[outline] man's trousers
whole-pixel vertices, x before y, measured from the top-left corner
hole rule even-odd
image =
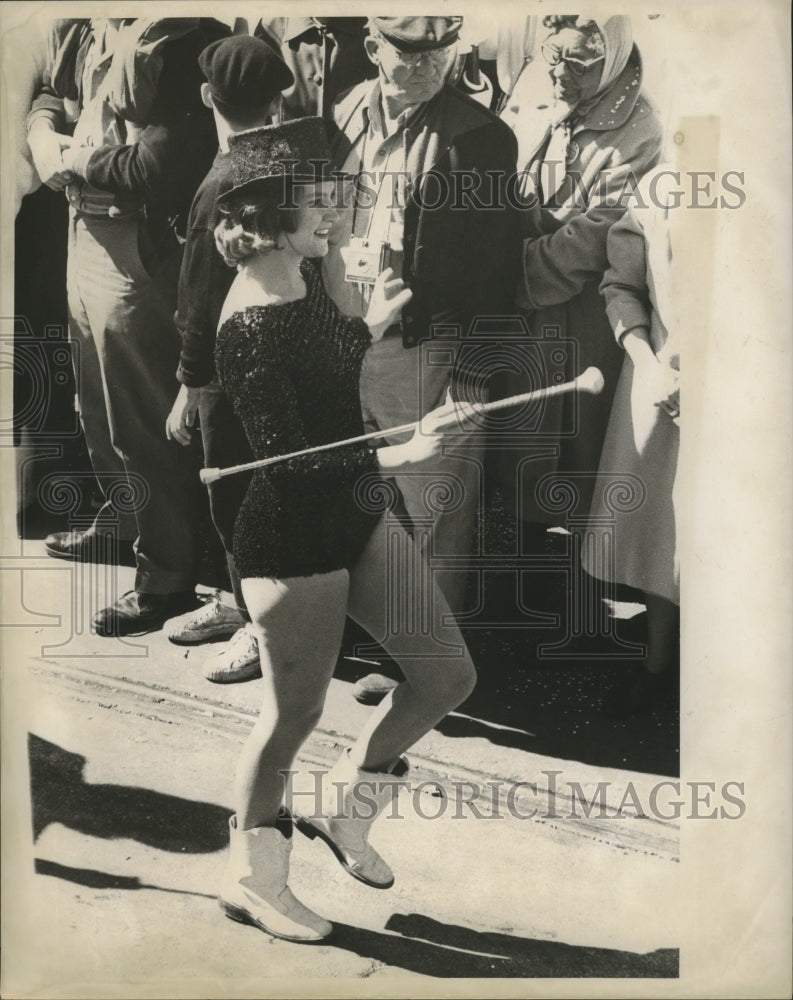
[[[92,465],[106,501],[91,529],[117,531],[122,539],[136,538],[137,592],[163,594],[193,589],[196,579],[198,549],[196,532],[200,498],[197,450],[165,439],[165,423],[179,387],[175,377],[181,343],[173,319],[173,309],[164,287],[155,280],[156,266],[146,244],[145,222],[141,216],[114,218],[73,212],[70,217],[67,281],[71,339],[81,417]]]

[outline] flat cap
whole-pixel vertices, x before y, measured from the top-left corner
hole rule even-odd
[[[199,65],[210,86],[213,100],[221,114],[235,120],[245,118],[253,112],[266,107],[284,90],[293,85],[294,79],[292,72],[272,47],[259,38],[246,35],[236,35],[216,41],[206,47],[199,56]]]
[[[375,28],[395,47],[406,52],[426,51],[445,47],[450,45],[457,40],[464,20],[461,16],[447,17],[375,17],[371,20]]]

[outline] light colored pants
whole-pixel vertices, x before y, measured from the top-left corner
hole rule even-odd
[[[398,474],[392,478],[413,528],[415,539],[424,549],[433,576],[454,613],[459,614],[463,609],[471,553],[475,550],[474,526],[484,483],[483,463],[485,442],[483,430],[453,431],[445,435],[443,457],[436,466]],[[456,399],[451,368],[437,342],[428,341],[414,349],[404,349],[400,335],[387,336],[370,348],[365,357],[361,375],[360,391],[363,416],[367,431],[383,429],[417,420],[444,402],[449,388]],[[407,439],[403,436],[385,438],[390,443],[399,443]]]
[[[169,594],[194,588],[197,566],[197,524],[201,486],[198,477],[199,458],[196,450],[165,439],[165,422],[179,387],[175,375],[181,345],[169,304],[144,264],[141,255],[142,226],[139,217],[115,218],[84,215],[71,211],[67,279],[71,339],[81,418],[95,474],[106,500],[94,526],[116,524],[122,538],[136,537],[136,591]]]

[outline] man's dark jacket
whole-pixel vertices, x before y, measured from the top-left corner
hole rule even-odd
[[[508,187],[516,172],[517,142],[512,130],[486,109],[453,87],[445,87],[407,122],[410,166],[410,149],[429,151],[406,203],[403,243],[404,253],[403,278],[414,294],[402,313],[403,345],[409,349],[431,335],[432,324],[459,325],[464,339],[476,317],[513,316],[521,243],[517,209],[509,204]],[[370,80],[352,89],[335,105],[331,137],[334,163],[340,167],[367,125],[368,105],[374,84]],[[475,194],[467,198],[461,188],[481,184]],[[495,207],[476,207],[478,202]]]

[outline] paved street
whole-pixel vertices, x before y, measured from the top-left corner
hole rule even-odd
[[[381,893],[349,879],[323,844],[295,836],[292,884],[297,895],[334,923],[334,937],[320,946],[296,946],[226,920],[213,897],[225,851],[234,762],[257,709],[259,682],[225,687],[210,685],[200,674],[204,650],[175,647],[158,634],[122,641],[97,639],[82,626],[93,606],[132,585],[129,568],[77,567],[47,559],[39,542],[23,542],[18,563],[5,560],[5,580],[19,578],[3,610],[18,642],[14,688],[25,685],[13,726],[16,741],[26,740],[33,796],[29,818],[20,795],[19,887],[26,904],[8,946],[37,942],[22,968],[29,993],[65,996],[280,996],[278,980],[291,979],[291,993],[324,995],[315,977],[356,981],[351,990],[378,995],[422,990],[422,983],[452,978],[675,977],[678,966],[675,901],[678,890],[677,829],[673,821],[616,814],[628,786],[644,804],[661,776],[533,753],[530,733],[458,712],[443,731],[432,731],[412,752],[411,786],[400,793],[397,819],[382,818],[371,837],[396,872],[396,885]],[[326,767],[355,735],[370,710],[352,700],[346,664],[332,683],[325,714],[300,759],[301,771]],[[608,809],[587,818],[571,802],[571,781],[592,798],[597,782],[607,782]],[[508,798],[513,782],[529,782]],[[497,794],[486,783],[504,782]]]

